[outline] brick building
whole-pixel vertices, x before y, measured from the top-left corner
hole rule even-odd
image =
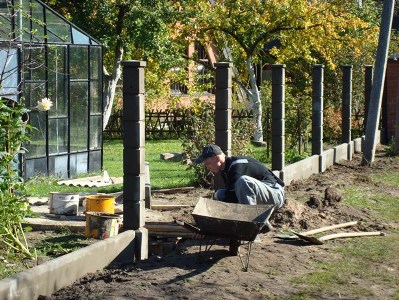
[[[387,143],[391,142],[395,136],[395,134],[398,135],[399,131],[395,126],[399,126],[399,61],[395,58],[389,58],[387,65],[386,76],[384,88],[383,100],[382,105],[382,118],[381,122],[382,132],[382,142]],[[399,140],[399,136],[396,136],[395,140]]]

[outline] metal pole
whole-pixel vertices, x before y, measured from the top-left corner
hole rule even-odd
[[[374,161],[376,145],[376,136],[378,127],[378,123],[380,114],[384,83],[386,71],[388,52],[394,8],[394,0],[384,0],[382,13],[379,39],[376,56],[375,69],[373,80],[369,110],[367,120],[365,140],[363,150],[363,154],[362,165],[370,164]]]

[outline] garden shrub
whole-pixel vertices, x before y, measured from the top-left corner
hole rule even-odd
[[[8,253],[21,253],[29,257],[33,257],[26,242],[24,232],[21,225],[23,219],[29,211],[28,199],[26,192],[25,183],[19,171],[19,166],[20,156],[25,150],[22,146],[24,142],[28,142],[28,137],[25,131],[30,127],[26,123],[28,110],[12,100],[0,99],[0,221],[0,244],[3,244]]]
[[[215,143],[215,127],[214,120],[215,116],[213,103],[199,101],[194,103],[190,114],[188,118],[189,124],[183,135],[182,146],[185,153],[187,165],[189,169],[193,168],[194,170],[196,181],[199,186],[207,188],[214,188],[213,176],[210,172],[206,170],[203,164],[197,164],[193,162],[201,153],[204,146],[209,143]],[[232,153],[235,155],[245,155],[250,153],[250,143],[252,135],[254,131],[254,125],[251,119],[243,118],[245,119],[232,119]]]

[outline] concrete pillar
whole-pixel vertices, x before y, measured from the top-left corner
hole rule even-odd
[[[231,130],[232,123],[231,119],[232,113],[232,70],[233,64],[226,62],[215,63],[216,69],[216,76],[215,80],[216,82],[215,105],[215,143],[220,146],[222,150],[226,155],[230,156],[232,147]]]
[[[277,64],[272,66],[272,170],[276,170],[280,171],[280,178],[284,180],[283,170],[285,162],[285,148],[284,144],[285,140],[285,64]]]
[[[146,180],[145,171],[145,106],[144,95],[145,91],[144,82],[144,70],[146,63],[142,61],[122,61],[123,71],[123,126],[124,130],[123,147],[123,169],[124,173],[123,178],[124,182],[123,187],[123,230],[136,230],[135,250],[137,259],[144,259],[148,258],[148,231],[144,228],[145,222],[145,184]]]
[[[351,65],[347,65],[342,67],[343,74],[342,79],[342,85],[343,83],[342,92],[342,143],[348,143],[348,160],[352,160],[352,152],[350,148],[351,136],[351,115],[352,93],[352,71],[353,69]]]
[[[324,71],[324,66],[319,64],[313,66],[312,73],[312,155],[321,155],[323,151],[323,93]]]
[[[215,79],[216,83],[215,88],[216,88],[215,97],[215,144],[219,145],[222,150],[227,156],[231,156],[232,140],[231,134],[232,118],[232,70],[233,64],[226,62],[215,63],[216,71],[216,75]],[[215,189],[223,188],[224,184],[220,174],[217,174],[214,181]]]
[[[365,101],[364,106],[364,132],[366,131],[367,119],[369,108],[371,96],[372,83],[373,79],[373,67],[372,65],[368,65],[366,66],[365,67],[365,84],[364,97]]]

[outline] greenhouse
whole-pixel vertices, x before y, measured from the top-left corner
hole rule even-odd
[[[77,174],[98,171],[102,169],[102,123],[103,119],[102,84],[102,45],[80,29],[40,1],[34,0],[0,0],[0,97],[23,103],[29,110],[29,123],[33,128],[30,133],[30,142],[24,147],[28,150],[20,159],[20,166],[23,177],[28,178],[39,175],[69,178]],[[46,98],[53,102],[49,111],[41,111],[37,109],[38,102]]]

